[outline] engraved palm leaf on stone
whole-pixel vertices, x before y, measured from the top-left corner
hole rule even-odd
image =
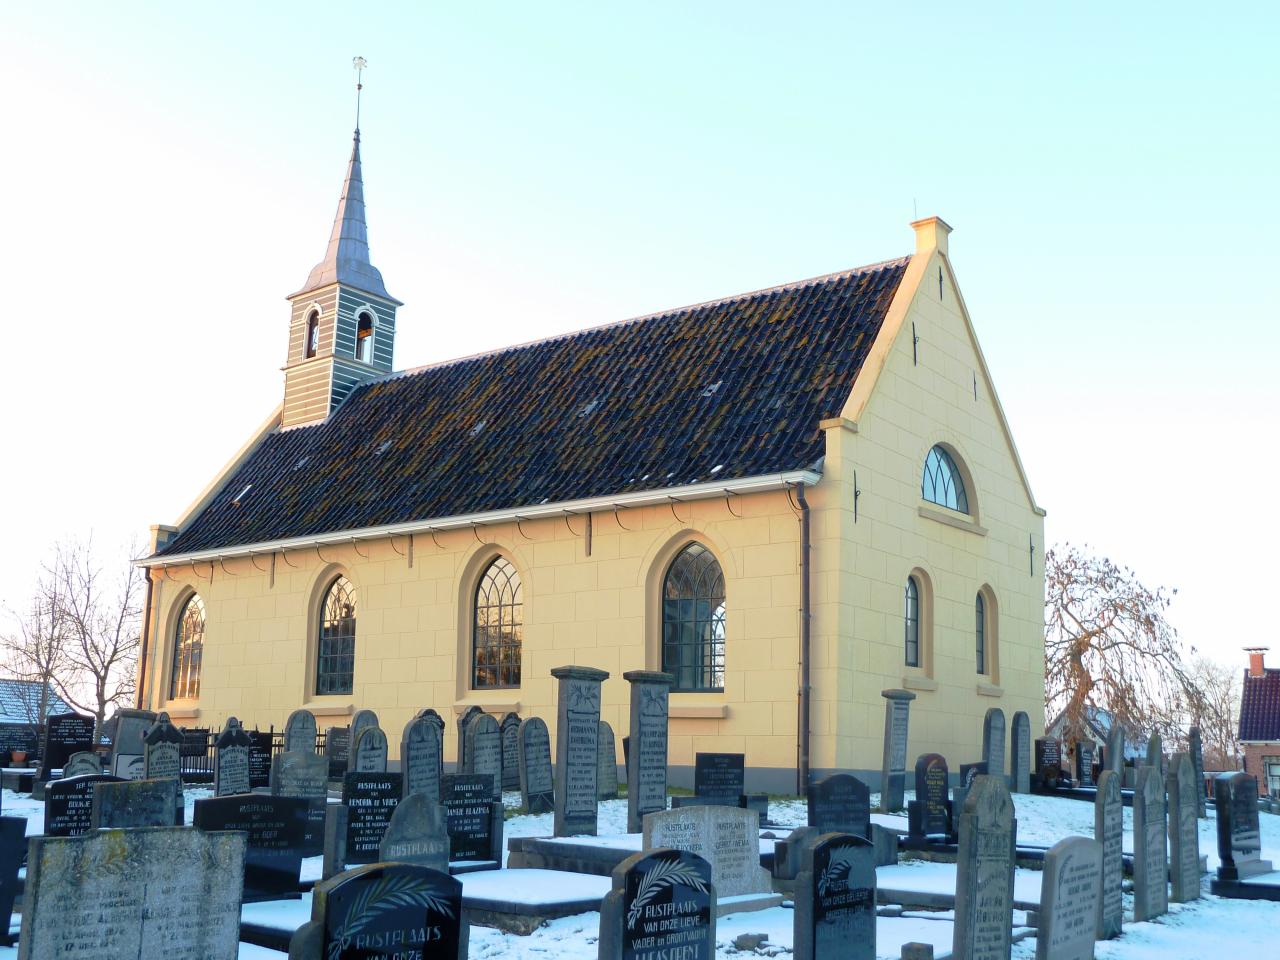
[[[817,887],[819,896],[825,896],[829,891],[838,892],[847,888],[849,878],[853,865],[846,850],[837,850],[830,861],[819,877]]]
[[[448,900],[442,899],[430,891],[418,888],[419,881],[414,877],[382,877],[369,885],[353,901],[347,913],[349,919],[329,944],[328,960],[338,960],[343,950],[350,946],[351,940],[381,914],[394,908],[420,906],[452,920],[454,915],[452,906]]]
[[[682,863],[676,859],[660,861],[644,873],[637,888],[636,895],[628,911],[627,920],[627,928],[632,929],[642,913],[645,906],[662,891],[678,884],[688,887],[702,893],[708,893],[706,884],[693,865]]]
[[[575,711],[594,711],[599,709],[599,693],[598,684],[578,683],[572,685],[569,691],[569,709]]]

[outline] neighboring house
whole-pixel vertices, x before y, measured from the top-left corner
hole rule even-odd
[[[40,716],[42,685],[39,681],[0,678],[0,724],[11,725],[39,725],[46,716],[75,712],[73,707],[68,704],[47,685],[43,685],[47,698],[44,717]]]
[[[1249,655],[1249,666],[1243,678],[1238,734],[1244,753],[1244,769],[1257,778],[1260,794],[1280,798],[1280,669],[1266,667],[1264,659],[1267,648],[1246,648]]]
[[[674,783],[688,780],[696,751],[745,751],[751,790],[794,791],[802,772],[854,771],[878,785],[886,688],[913,690],[908,757],[939,751],[955,766],[978,755],[985,711],[1028,712],[1036,735],[1043,715],[1044,511],[1037,507],[956,281],[947,246],[951,228],[937,217],[916,221],[913,255],[408,371],[394,372],[397,301],[369,259],[358,131],[327,253],[291,301],[282,404],[175,525],[153,527],[139,703],[215,729],[232,714],[249,726],[281,726],[292,709],[307,707],[326,725],[346,725],[357,708],[375,709],[392,743],[415,712],[430,706],[447,718],[446,758],[456,756],[455,716],[470,707],[545,718],[556,735],[556,666],[574,663],[608,670],[601,709],[618,737],[627,734],[628,670],[665,670],[673,676],[669,753]],[[192,442],[217,405],[195,405],[189,435],[156,439],[176,449]],[[193,391],[210,398],[236,381],[235,369]],[[417,323],[458,323],[423,309]]]
[[[1111,729],[1112,715],[1106,710],[1086,705],[1085,712],[1085,723],[1087,736],[1095,743],[1094,758],[1101,758]],[[1074,756],[1073,747],[1066,735],[1066,713],[1061,711],[1045,729],[1045,736],[1055,738],[1063,742],[1064,757],[1068,755]],[[1126,761],[1143,759],[1145,755],[1145,741],[1139,742],[1134,739],[1133,731],[1126,731],[1124,757]]]

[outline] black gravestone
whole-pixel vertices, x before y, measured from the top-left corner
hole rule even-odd
[[[910,833],[919,836],[940,835],[950,837],[953,832],[952,806],[949,796],[949,769],[944,757],[938,754],[926,754],[918,758],[915,767],[915,799],[910,806]]]
[[[62,837],[79,836],[92,830],[91,816],[95,783],[123,783],[122,778],[99,774],[90,774],[51,781],[46,788],[45,797],[44,830],[45,835]]]
[[[501,802],[492,800],[492,776],[480,774],[445,775],[441,781],[441,801],[445,808],[447,830],[450,838],[450,861],[489,861],[495,859],[495,847],[501,848]],[[498,836],[495,843],[495,808],[498,821]]]
[[[353,869],[318,883],[314,892],[312,920],[295,932],[288,955],[295,960],[463,960],[467,955],[469,925],[462,918],[462,883],[440,871],[409,864],[382,863]]]
[[[484,712],[478,706],[472,705],[456,720],[458,735],[458,743],[455,769],[461,771],[465,769],[465,759],[467,747],[467,731],[473,721]]]
[[[0,817],[0,917],[11,918],[16,897],[21,891],[22,885],[19,879],[19,871],[23,864],[27,853],[26,819],[21,817]],[[9,927],[7,921],[0,929],[0,943],[11,944],[12,938],[8,932]]]
[[[343,779],[342,802],[347,809],[345,862],[349,864],[372,863],[378,861],[379,847],[384,833],[396,806],[402,797],[402,781],[400,773],[373,773],[347,772]]]
[[[744,793],[744,755],[739,753],[697,753],[695,757],[695,796],[730,806],[737,806],[740,798]]]
[[[815,784],[810,785],[807,790],[808,824],[820,833],[846,833],[870,839],[870,793],[868,785],[850,774],[834,774]]]
[[[208,831],[236,830],[248,833],[244,872],[244,897],[246,901],[263,900],[295,895],[298,890],[304,833],[307,827],[309,805],[307,799],[261,794],[245,794],[195,800],[192,826]]]
[[[124,828],[173,826],[175,809],[181,796],[177,779],[167,778],[158,780],[100,781],[92,787],[91,824],[93,828]]]
[[[73,753],[93,750],[94,718],[72,713],[48,716],[41,760],[40,779],[48,779],[54,770],[61,770]]]
[[[1258,801],[1259,795],[1256,777],[1243,773],[1224,773],[1217,776],[1214,781],[1219,861],[1218,880],[1239,881],[1271,870],[1271,862],[1260,860],[1261,846]]]
[[[329,762],[329,780],[341,780],[347,771],[350,747],[350,729],[346,727],[331,727],[326,730],[325,755]]]
[[[664,847],[631,855],[612,870],[612,888],[602,902],[598,957],[606,960],[714,960],[716,899],[709,863],[697,854]]]
[[[25,724],[0,723],[0,754],[10,754],[16,751],[25,752],[29,757],[35,755],[37,748],[37,732],[34,725]]]
[[[1079,786],[1093,786],[1094,745],[1092,741],[1082,740],[1075,743],[1075,759],[1076,765],[1075,778]]]
[[[518,759],[518,734],[521,721],[517,713],[509,712],[503,718],[500,725],[502,752],[502,780],[501,785],[503,790],[518,790],[520,786]]]
[[[819,837],[805,850],[803,867],[796,880],[793,947],[795,960],[823,960],[837,956],[844,960],[876,960],[876,861],[874,846],[864,838],[838,833],[828,833]]]
[[[1056,789],[1061,779],[1061,749],[1060,742],[1055,738],[1046,737],[1035,739],[1035,778],[1041,789]]]
[[[255,730],[247,732],[249,737],[248,757],[249,771],[249,784],[251,790],[270,787],[270,773],[273,750],[273,735],[271,731]]]

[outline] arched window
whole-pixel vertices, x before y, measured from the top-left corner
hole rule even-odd
[[[975,607],[976,670],[979,675],[987,673],[986,654],[986,621],[985,599],[980,591],[976,596]]]
[[[353,586],[345,576],[339,575],[330,584],[321,603],[317,655],[316,695],[340,695],[353,693],[354,655],[356,636],[356,596]]]
[[[308,319],[306,332],[305,351],[305,358],[312,358],[317,356],[319,344],[319,313],[313,310]]]
[[[355,351],[355,358],[366,363],[373,363],[373,319],[367,312],[361,312],[358,317],[356,346]]]
[[[663,583],[662,604],[662,671],[674,675],[674,691],[722,691],[724,684],[725,630],[725,589],[722,569],[712,553],[701,543],[693,542],[681,550],[669,567]]]
[[[904,599],[905,657],[905,665],[913,667],[920,667],[920,586],[915,576],[909,576],[906,585]]]
[[[199,694],[203,639],[205,628],[205,613],[203,603],[199,595],[193,594],[186,602],[178,619],[174,636],[174,647],[170,699],[196,699]]]
[[[922,495],[924,500],[964,513],[969,513],[969,503],[962,475],[952,456],[942,446],[934,446],[930,451],[925,461],[922,479]]]
[[[521,658],[523,627],[522,582],[513,564],[504,557],[498,556],[486,569],[477,587],[474,604],[472,688],[504,688],[519,687],[521,680]]]

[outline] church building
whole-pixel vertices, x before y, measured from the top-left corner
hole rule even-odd
[[[620,739],[627,734],[628,670],[663,670],[673,675],[669,751],[673,782],[688,784],[697,751],[745,752],[749,789],[794,793],[801,778],[844,769],[879,784],[886,689],[912,691],[908,757],[939,751],[955,767],[979,759],[982,718],[989,707],[1029,713],[1034,737],[1043,730],[1043,525],[948,256],[950,227],[937,216],[913,222],[915,252],[881,262],[411,370],[394,369],[398,301],[369,258],[358,130],[327,250],[291,302],[282,402],[176,523],[152,528],[138,706],[167,711],[178,725],[218,728],[230,715],[265,730],[304,706],[326,727],[346,725],[356,709],[376,710],[392,744],[407,720],[427,706],[450,718],[470,708],[546,718],[555,737],[555,667],[571,663],[605,669],[602,715]],[[446,729],[446,761],[456,757],[456,727]]]

